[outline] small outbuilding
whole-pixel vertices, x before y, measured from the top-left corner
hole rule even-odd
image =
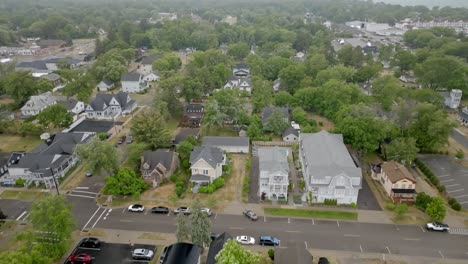
[[[249,137],[227,137],[209,136],[205,136],[207,137],[203,137],[202,144],[202,145],[216,147],[228,153],[249,153],[250,149],[250,146]]]

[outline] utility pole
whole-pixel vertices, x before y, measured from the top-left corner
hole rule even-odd
[[[60,194],[58,186],[58,183],[52,168],[50,168],[51,174],[52,172],[52,177],[54,181],[54,184],[56,189],[57,195],[61,195]]]

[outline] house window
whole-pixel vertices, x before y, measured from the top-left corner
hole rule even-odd
[[[203,174],[206,175],[208,174],[208,170],[203,170]]]
[[[402,189],[407,189],[407,185],[406,184],[402,184]]]

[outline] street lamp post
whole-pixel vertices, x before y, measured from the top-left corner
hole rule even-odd
[[[60,194],[58,186],[58,183],[52,168],[50,168],[51,174],[52,172],[52,177],[54,181],[54,183],[57,193],[57,195],[61,195]]]

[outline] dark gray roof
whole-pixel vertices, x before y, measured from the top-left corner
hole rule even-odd
[[[204,110],[204,106],[200,104],[188,104],[185,109],[186,112],[202,112]]]
[[[174,140],[174,144],[178,144],[183,141],[187,139],[189,136],[193,136],[194,138],[198,139],[200,129],[196,128],[181,128],[176,136]]]
[[[61,76],[55,73],[49,73],[49,74],[41,76],[41,78],[44,78],[49,80],[54,81],[61,79]]]
[[[191,153],[190,158],[190,163],[193,164],[202,159],[206,161],[208,163],[214,168],[216,168],[217,164],[222,163],[223,159],[223,152],[218,148],[207,146],[196,146]]]
[[[283,115],[289,119],[289,110],[287,107],[283,107],[269,106],[270,107],[265,107],[262,112],[262,121],[265,122],[266,122],[268,118],[269,118],[271,114],[277,110],[280,110],[283,114]]]
[[[297,130],[292,127],[288,127],[283,133],[282,136],[284,137],[289,135],[292,134],[296,136],[299,136],[299,134],[298,130]]]
[[[202,145],[211,146],[249,146],[249,137],[227,137],[209,136],[205,136],[202,141]]]
[[[144,65],[152,65],[152,63],[156,60],[163,57],[161,56],[163,55],[148,55],[150,56],[146,56],[142,58],[141,64]]]
[[[113,98],[117,99],[116,100],[122,108],[124,108],[134,103],[134,100],[127,101],[128,95],[127,93],[120,91],[119,93],[115,94],[106,94],[100,93],[96,94],[96,96],[93,101],[91,101],[89,105],[96,111],[100,111],[104,110],[104,105],[105,103],[108,107],[109,106],[112,99]]]
[[[29,69],[29,68],[33,69],[44,70],[48,70],[48,69],[45,62],[43,61],[32,61],[30,62],[21,62],[16,65],[16,68],[24,68]]]
[[[61,58],[53,58],[45,59],[44,62],[47,63],[54,63],[65,62],[71,65],[73,64],[77,64],[83,61],[80,59],[73,58],[67,57],[63,57]]]
[[[206,264],[216,264],[215,258],[216,256],[222,249],[227,240],[232,239],[231,235],[225,232],[221,234],[212,241],[210,245],[207,257]]]
[[[102,133],[106,133],[115,125],[121,125],[124,123],[122,122],[104,121],[100,121],[84,120],[78,125],[69,131],[72,132],[89,132]]]
[[[70,111],[71,110],[75,107],[78,102],[77,100],[73,99],[70,99],[66,100],[60,100],[56,102],[62,105],[68,110]]]
[[[141,75],[140,73],[134,72],[130,72],[132,73],[127,73],[122,75],[121,77],[121,81],[130,81],[135,82],[136,80],[136,82],[140,81]]]
[[[159,149],[161,150],[151,151],[145,151],[143,154],[143,162],[148,164],[150,166],[148,170],[154,170],[156,166],[160,163],[168,170],[170,169],[174,158],[175,158],[175,152],[167,150]]]
[[[247,64],[243,63],[240,63],[234,66],[236,67],[233,68],[240,69],[249,69],[249,66]]]
[[[111,86],[115,83],[112,81],[107,79],[103,79],[101,82],[106,85],[109,86]]]
[[[210,176],[198,174],[197,174],[190,176],[190,181],[201,182],[210,182],[211,178]]]
[[[193,244],[189,243],[176,243],[169,246],[165,257],[162,263],[165,264],[198,264],[200,256],[201,251],[199,247]]]

